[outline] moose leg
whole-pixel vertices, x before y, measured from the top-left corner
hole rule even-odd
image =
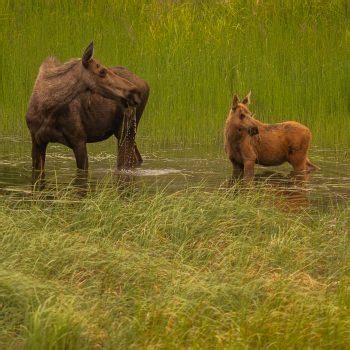
[[[299,152],[295,152],[290,155],[288,161],[293,167],[294,174],[295,173],[300,173],[306,170],[307,170],[307,156],[305,151],[297,151]]]
[[[142,164],[143,162],[143,160],[135,141],[134,146],[134,151],[136,159],[136,166],[138,166]],[[142,114],[144,107],[143,105],[143,108],[141,110],[137,110],[136,119],[136,130],[134,131],[137,131],[138,124]]]
[[[248,179],[251,179],[254,175],[255,160],[245,160],[244,163],[244,177]]]
[[[73,183],[74,187],[74,188],[78,190],[77,194],[82,197],[86,194],[87,187],[88,183],[88,159],[86,143],[84,142],[80,142],[78,143],[72,147],[76,160],[77,171],[76,172],[76,176]]]
[[[303,182],[308,180],[309,178],[309,174],[307,170],[308,170],[306,164],[306,159],[302,159],[302,157],[297,157],[290,160],[289,161],[292,166],[293,166],[293,170],[291,173],[292,177],[294,177],[299,182]]]
[[[32,165],[33,169],[42,171],[44,170],[46,153],[47,144],[42,144],[40,145],[38,144],[34,141],[32,141]]]
[[[301,172],[305,171],[306,169],[306,163],[304,162],[299,162],[301,163],[296,163],[292,164],[294,172],[298,173]]]
[[[73,148],[74,156],[75,154],[77,168],[83,170],[88,170],[88,158],[86,144],[85,142],[81,142],[71,147]]]
[[[35,183],[40,179],[44,179],[45,175],[44,172],[45,162],[47,143],[42,144],[38,144],[33,138],[32,141],[32,180],[33,184]]]
[[[136,144],[135,142],[135,155],[137,159],[136,164],[138,166],[142,164],[143,163],[143,159],[140,153]]]
[[[243,165],[242,165],[238,163],[233,159],[230,159],[231,162],[233,167],[233,177],[241,177],[243,174],[244,169]]]

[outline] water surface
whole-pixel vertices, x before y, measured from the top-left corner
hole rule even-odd
[[[208,190],[223,188],[230,186],[232,169],[220,146],[204,147],[198,145],[191,147],[185,147],[180,145],[159,147],[142,147],[142,139],[139,143],[145,161],[141,167],[130,171],[116,171],[115,167],[116,161],[115,145],[113,140],[94,145],[89,145],[89,183],[91,187],[108,176],[127,179],[138,185],[152,187],[174,191],[190,186],[203,186]],[[288,205],[296,207],[306,207],[310,206],[325,207],[345,202],[350,199],[350,162],[349,153],[345,150],[322,149],[314,147],[311,151],[310,157],[314,163],[321,167],[319,171],[312,173],[306,181],[300,182],[290,175],[291,168],[288,163],[278,167],[256,167],[255,181],[261,183],[270,191],[275,191]],[[0,196],[11,197],[15,199],[28,197],[32,193],[30,143],[26,140],[2,137],[0,143]],[[72,151],[61,145],[50,144],[48,148],[46,166],[46,182],[63,188],[73,182],[76,174],[75,161]]]

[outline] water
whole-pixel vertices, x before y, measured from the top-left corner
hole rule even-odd
[[[231,182],[231,166],[220,146],[206,147],[197,146],[193,147],[170,146],[162,148],[158,147],[142,147],[142,139],[139,143],[144,159],[142,167],[129,171],[115,171],[116,157],[114,139],[109,141],[89,146],[89,185],[93,186],[107,176],[118,179],[122,178],[139,186],[154,187],[174,191],[190,186],[203,186],[208,190],[229,187]],[[290,175],[291,166],[287,164],[277,167],[266,168],[257,166],[256,171],[255,182],[261,183],[270,191],[275,191],[279,196],[282,205],[286,205],[290,208],[304,208],[312,206],[323,207],[343,203],[350,199],[350,157],[347,151],[336,151],[329,149],[312,148],[310,157],[314,163],[321,167],[320,171],[312,173],[307,180],[300,182]],[[29,198],[32,192],[31,171],[30,142],[17,139],[2,137],[0,143],[0,196],[16,199]],[[48,184],[64,188],[73,182],[76,174],[75,161],[72,152],[64,146],[51,144],[48,149],[46,165],[46,180]]]

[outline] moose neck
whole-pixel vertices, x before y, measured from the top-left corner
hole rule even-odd
[[[266,124],[256,119],[254,121],[258,126],[259,127],[264,127]]]
[[[79,60],[75,60],[59,66],[46,68],[44,64],[43,66],[36,83],[37,87],[36,91],[39,96],[39,101],[42,110],[51,111],[56,110],[69,103],[79,94],[88,88],[81,79],[82,71],[81,73],[82,66]]]

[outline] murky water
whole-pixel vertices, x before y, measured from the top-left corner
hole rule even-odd
[[[164,188],[170,191],[178,190],[187,186],[204,186],[209,190],[230,185],[231,166],[219,145],[209,149],[198,146],[189,148],[177,146],[152,149],[142,149],[144,163],[141,167],[131,171],[115,172],[116,159],[114,141],[109,141],[89,147],[89,162],[90,166],[89,183],[93,185],[108,176],[112,176],[118,178],[123,177],[141,186]],[[255,181],[262,183],[271,191],[275,191],[281,196],[281,200],[291,207],[304,207],[313,206],[322,207],[345,202],[350,200],[350,154],[345,150],[336,152],[330,149],[323,149],[313,148],[310,159],[322,169],[311,174],[307,180],[301,183],[289,175],[291,168],[288,163],[278,167],[263,168],[257,165]],[[31,173],[30,142],[20,139],[0,138],[0,196],[23,198],[29,197],[32,191],[31,180]],[[49,144],[46,165],[46,182],[63,187],[71,184],[76,175],[75,162],[72,152],[64,146]]]

